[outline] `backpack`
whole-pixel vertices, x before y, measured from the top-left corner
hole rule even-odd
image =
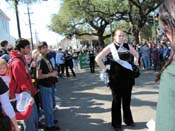
[[[14,58],[9,60],[8,65],[8,67],[12,75],[12,79],[15,80],[14,77],[13,73],[12,72],[12,62],[17,61],[15,60],[19,60],[22,61],[24,65],[26,65],[25,61],[21,58],[20,57],[16,57]]]
[[[14,77],[14,74],[12,72],[12,62],[17,61],[15,60],[19,60],[23,62],[25,66],[25,62],[22,58],[18,57],[16,57],[14,58],[9,60],[8,65],[9,71],[11,75],[11,80],[16,81]],[[16,105],[16,100],[12,100],[11,103],[14,108],[15,112],[16,111],[16,107],[15,109]],[[18,86],[19,85],[16,85],[15,90],[16,91]],[[20,91],[21,91],[21,90],[20,89]],[[15,96],[14,95],[14,97],[15,97]]]

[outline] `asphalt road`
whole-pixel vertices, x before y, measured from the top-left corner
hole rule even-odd
[[[56,97],[57,105],[59,105],[59,109],[57,109],[56,114],[56,119],[58,119],[58,124],[62,131],[114,131],[110,124],[111,120],[111,102],[112,98],[110,89],[105,86],[103,82],[99,78],[99,70],[95,73],[89,73],[89,70],[82,70],[78,73],[76,78],[72,77],[66,78],[60,78],[56,88],[57,89],[56,93]],[[129,128],[123,124],[122,129],[125,131],[147,131],[146,123],[151,119],[155,119],[155,113],[157,101],[158,93],[158,83],[154,83],[155,75],[155,71],[142,71],[141,76],[136,79],[136,83],[133,88],[132,97],[131,108],[136,126],[133,128]]]

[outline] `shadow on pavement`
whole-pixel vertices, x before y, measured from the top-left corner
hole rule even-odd
[[[57,86],[57,102],[60,106],[57,116],[59,121],[59,126],[61,127],[61,131],[113,131],[110,122],[110,116],[112,96],[111,97],[110,89],[104,86],[104,83],[100,81],[98,72],[92,74],[88,72],[77,73],[77,77],[62,78],[61,77]],[[139,90],[145,87],[153,88],[158,87],[153,78],[154,78],[153,73],[148,71],[148,72],[144,71],[141,75],[136,81],[136,88],[141,88],[132,94],[137,96],[142,95],[152,95],[159,93],[156,91]],[[136,98],[132,98],[132,102],[131,105],[140,107],[141,106],[149,106],[152,108],[156,108],[156,102],[149,101],[143,100],[138,97]],[[130,130],[141,130],[146,128],[146,122],[137,122],[135,127]],[[129,129],[129,127],[123,125],[124,129]]]
[[[138,87],[141,88],[139,87],[144,88],[144,87],[151,88],[158,88],[159,83],[155,82],[156,76],[156,72],[155,72],[151,70],[147,71],[141,71],[141,75],[136,79],[136,83],[135,87]]]
[[[132,93],[132,95],[145,95],[154,94],[158,94],[158,91],[140,91]]]
[[[137,125],[134,127],[130,127],[126,125],[123,125],[122,128],[125,129],[130,129],[134,130],[138,131],[136,130],[140,131],[146,128],[147,128],[146,125],[147,122],[136,122],[135,124]]]
[[[95,73],[91,74],[86,72],[84,73],[79,73],[76,78],[72,78],[74,77],[60,79],[60,81],[57,86],[57,90],[58,94],[56,95],[60,98],[58,102],[59,104],[60,102],[60,108],[58,111],[58,116],[59,124],[61,128],[62,131],[89,131],[87,130],[94,131],[100,130],[103,131],[111,131],[113,130],[109,123],[106,121],[104,119],[108,119],[111,109],[105,107],[104,102],[109,103],[111,102],[111,96],[109,89],[105,88],[104,89],[104,85],[99,79],[99,75]],[[96,92],[100,90],[104,90],[104,92],[103,94]],[[102,115],[103,119],[99,119],[101,114]],[[108,90],[107,94],[105,91],[106,90]],[[102,114],[108,114],[103,116]],[[106,118],[103,117],[108,117]]]
[[[157,102],[146,101],[134,98],[133,97],[131,104],[131,106],[141,106],[139,107],[144,106],[149,106],[155,109],[157,104]]]

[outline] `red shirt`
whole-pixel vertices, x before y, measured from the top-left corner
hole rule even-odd
[[[10,99],[11,99],[15,98],[15,94],[18,93],[20,93],[22,91],[26,91],[30,92],[33,96],[37,93],[37,89],[34,86],[32,82],[31,76],[30,74],[27,66],[24,59],[24,56],[20,54],[16,51],[11,51],[10,53],[10,57],[13,61],[14,58],[18,58],[10,63],[12,64],[9,64],[9,75],[11,79],[11,81],[9,85]]]

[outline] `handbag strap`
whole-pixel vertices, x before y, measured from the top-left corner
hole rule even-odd
[[[112,43],[109,45],[112,56],[115,62],[116,62],[122,66],[123,67],[132,71],[133,70],[131,64],[126,61],[120,59],[119,56],[118,51],[117,51],[115,46],[114,43]]]
[[[41,57],[45,62],[46,63],[50,73],[51,71],[52,73],[53,69],[52,66],[49,60],[45,58],[45,57],[41,55]]]

